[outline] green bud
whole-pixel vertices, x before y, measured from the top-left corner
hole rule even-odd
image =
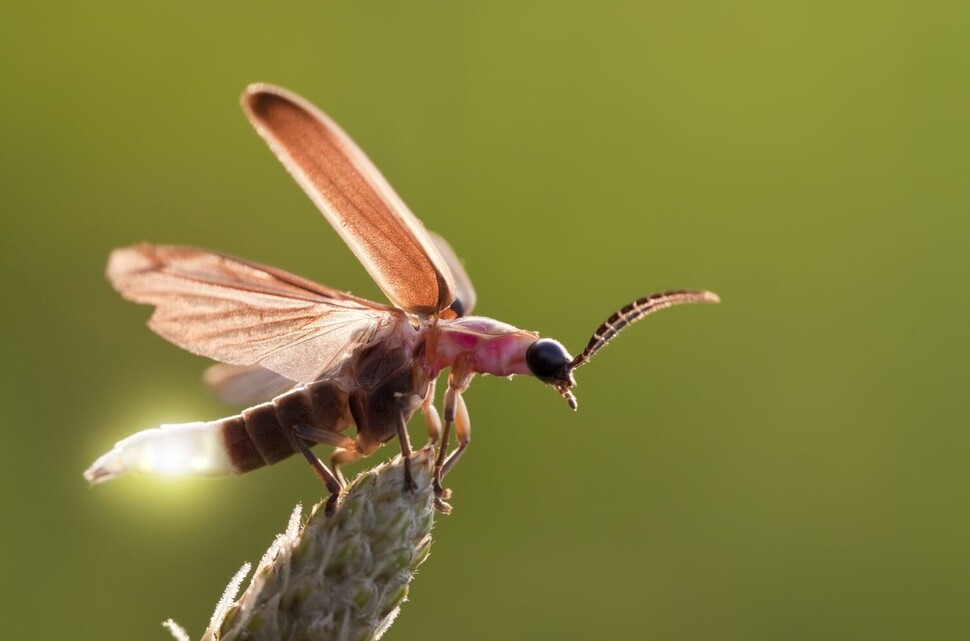
[[[315,506],[306,524],[300,527],[300,505],[294,512],[286,532],[277,537],[255,571],[248,587],[237,599],[236,594],[245,574],[237,573],[219,603],[202,641],[277,641],[299,639],[379,639],[393,621],[406,598],[415,569],[428,557],[434,514],[432,482],[434,453],[423,449],[413,456],[410,469],[418,489],[405,492],[403,464],[401,457],[360,474],[343,494],[336,512],[328,518],[324,510],[325,500]],[[164,625],[177,637],[185,632],[171,620]]]

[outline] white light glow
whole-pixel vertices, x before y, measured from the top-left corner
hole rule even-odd
[[[158,442],[147,444],[141,452],[137,462],[132,468],[142,472],[159,474],[167,476],[177,476],[184,475],[192,469],[190,464],[191,458],[191,451],[188,444],[180,440],[171,441],[159,438]]]
[[[197,422],[162,426],[139,432],[119,442],[112,451],[98,459],[86,473],[88,480],[94,483],[110,479],[128,470],[145,473],[169,476],[198,475],[216,475],[227,474],[233,471],[221,441],[219,430],[210,423]]]

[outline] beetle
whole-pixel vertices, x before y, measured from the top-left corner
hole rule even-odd
[[[559,342],[493,319],[470,315],[476,304],[475,290],[459,259],[444,238],[427,231],[362,151],[330,118],[300,96],[271,85],[253,84],[242,95],[242,106],[252,125],[368,271],[392,305],[369,301],[268,266],[206,250],[187,247],[140,244],[112,251],[106,277],[125,299],[155,306],[148,327],[181,348],[220,362],[206,371],[206,381],[223,401],[250,408],[219,420],[168,425],[141,431],[119,442],[84,473],[93,485],[128,471],[214,475],[246,472],[300,452],[331,493],[326,508],[332,512],[345,481],[340,466],[368,455],[397,437],[404,460],[405,488],[415,488],[408,463],[412,450],[406,426],[413,413],[421,409],[435,453],[434,488],[438,510],[451,511],[442,479],[470,444],[470,421],[463,395],[476,374],[500,376],[531,375],[555,388],[575,411],[574,372],[626,327],[660,309],[686,303],[717,303],[720,299],[710,291],[673,291],[640,298],[616,311],[597,329],[580,355],[573,358]],[[444,369],[449,369],[441,416],[434,406],[436,380]],[[328,466],[310,449],[319,443],[335,447]],[[456,447],[448,453],[450,430],[456,432]]]

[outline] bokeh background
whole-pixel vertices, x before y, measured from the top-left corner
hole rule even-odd
[[[627,333],[579,373],[579,414],[534,380],[478,379],[467,395],[476,440],[450,479],[456,512],[437,523],[435,544],[388,639],[965,639],[970,625],[968,339],[970,85],[969,4],[953,2],[426,2],[140,3],[91,1],[7,5],[0,33],[0,210],[2,467],[3,638],[166,639],[158,623],[172,615],[198,637],[225,583],[244,560],[257,560],[298,500],[311,505],[323,490],[299,460],[226,481],[128,478],[89,491],[80,472],[117,439],[145,426],[225,415],[198,379],[206,363],[169,345],[143,327],[149,310],[122,301],[102,278],[109,249],[141,240],[204,246],[262,261],[380,300],[378,289],[245,122],[236,100],[249,81],[281,83],[320,104],[356,138],[425,223],[451,240],[476,282],[481,313],[558,338],[575,350],[615,307],[651,291],[697,286],[721,293],[723,305],[666,311]]]

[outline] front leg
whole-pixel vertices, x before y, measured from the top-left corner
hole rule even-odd
[[[447,457],[441,470],[441,479],[445,476],[468,446],[470,442],[470,420],[465,402],[461,394],[456,394],[456,409],[454,418],[456,431],[456,438],[458,445],[454,451]]]
[[[438,509],[447,513],[451,507],[445,502],[451,495],[450,490],[442,487],[441,480],[446,471],[451,467],[470,442],[470,424],[467,411],[462,394],[468,386],[474,374],[465,370],[464,363],[459,362],[455,365],[449,378],[449,386],[445,393],[444,400],[444,426],[435,465],[434,478],[434,487]],[[447,455],[448,438],[453,423],[456,427],[458,446],[451,456]]]

